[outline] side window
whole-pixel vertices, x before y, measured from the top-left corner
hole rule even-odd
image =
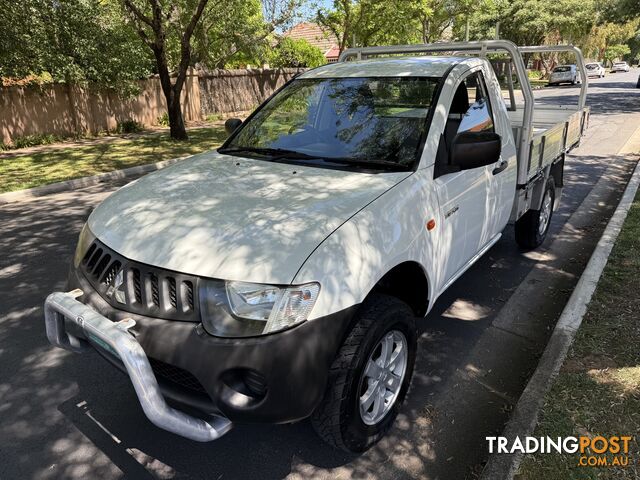
[[[469,102],[470,106],[464,115],[458,128],[457,133],[466,132],[494,131],[494,124],[487,89],[481,72],[476,72],[466,78],[463,82],[468,92]]]
[[[460,84],[455,93],[449,110],[446,125],[438,149],[436,161],[435,177],[446,174],[451,146],[456,135],[463,132],[480,132],[484,131],[495,132],[494,123],[488,93],[482,72],[478,71],[467,76]]]

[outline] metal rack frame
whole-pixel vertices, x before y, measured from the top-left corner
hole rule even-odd
[[[343,62],[351,60],[362,60],[372,56],[400,54],[398,55],[438,52],[460,52],[484,57],[489,53],[506,53],[510,56],[508,84],[511,100],[511,109],[516,110],[516,106],[511,69],[512,64],[515,68],[515,72],[519,82],[524,100],[522,126],[518,152],[520,165],[527,165],[533,136],[534,98],[523,57],[524,53],[570,52],[576,55],[578,67],[581,73],[581,91],[579,96],[578,109],[583,109],[586,103],[587,75],[584,59],[581,51],[577,47],[569,45],[541,46],[527,46],[519,47],[513,42],[506,40],[487,40],[483,41],[441,43],[387,46],[379,46],[352,48],[345,50],[340,56],[338,61]]]

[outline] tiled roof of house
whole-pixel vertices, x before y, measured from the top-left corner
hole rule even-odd
[[[337,61],[337,58],[338,60],[340,54],[340,50],[338,46],[334,44],[329,50],[325,52],[325,57],[330,61]]]
[[[322,51],[327,59],[337,58],[339,54],[338,39],[329,31],[314,23],[308,22],[303,22],[294,26],[288,31],[283,34],[286,36],[295,39],[303,39],[322,50]]]

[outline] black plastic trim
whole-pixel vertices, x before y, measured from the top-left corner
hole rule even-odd
[[[159,379],[163,394],[177,404],[208,414],[218,412],[236,423],[286,423],[308,418],[323,397],[330,367],[349,329],[359,304],[323,317],[307,321],[288,330],[260,337],[238,338],[224,338],[214,337],[204,332],[200,324],[147,317],[129,313],[114,308],[101,297],[76,270],[72,268],[69,280],[69,289],[80,288],[86,293],[78,299],[114,322],[129,317],[137,322],[131,330],[148,356],[187,371],[193,375],[204,388],[211,400],[186,388],[178,388]],[[230,402],[227,385],[221,380],[228,372],[237,369],[252,369],[264,378],[267,393],[259,402],[243,405],[235,405]],[[118,360],[110,359],[116,366]]]

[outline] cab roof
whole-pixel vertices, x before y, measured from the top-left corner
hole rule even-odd
[[[310,79],[317,78],[371,77],[391,77],[406,76],[441,77],[452,67],[459,64],[475,65],[481,61],[474,57],[438,56],[418,56],[416,57],[391,57],[333,63],[307,71],[298,77]]]

